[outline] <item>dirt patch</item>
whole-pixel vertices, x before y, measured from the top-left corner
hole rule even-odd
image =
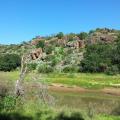
[[[120,88],[105,88],[101,90],[103,92],[107,94],[115,95],[120,96]]]
[[[105,94],[109,94],[113,95],[120,96],[120,88],[111,88],[97,89],[98,90],[95,89],[93,90],[80,87],[75,86],[71,87],[72,86],[68,87],[70,86],[66,86],[62,84],[53,84],[49,86],[48,89],[52,91],[56,91],[67,92],[75,92],[79,93],[90,92],[96,92],[94,93],[98,92],[105,93]]]

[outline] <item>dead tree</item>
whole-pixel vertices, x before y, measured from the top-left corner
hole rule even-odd
[[[15,93],[16,97],[23,96],[24,95],[24,91],[23,84],[27,71],[28,68],[27,65],[31,60],[31,56],[30,55],[32,54],[25,54],[22,56],[21,63],[21,69],[20,73],[19,78],[16,82],[15,89]]]
[[[42,53],[42,49],[38,48],[40,49],[37,49],[31,52],[29,52],[23,55],[21,61],[21,69],[20,73],[19,78],[16,82],[15,89],[15,94],[18,99],[18,97],[22,97],[24,96],[24,92],[23,83],[27,73],[29,71],[28,68],[28,64],[32,61],[43,57]],[[40,99],[42,99],[44,103],[52,103],[51,100],[52,102],[54,98],[48,94],[47,89],[47,85],[41,82],[38,87],[39,87],[39,95]],[[35,78],[33,79],[37,79],[39,78]]]

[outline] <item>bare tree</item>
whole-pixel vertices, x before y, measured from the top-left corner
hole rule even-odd
[[[21,61],[21,69],[19,78],[16,82],[15,87],[15,93],[16,97],[24,97],[24,87],[23,89],[24,80],[28,71],[29,71],[28,66],[28,65],[31,61],[35,60],[34,58],[33,60],[33,55],[35,55],[37,60],[38,59],[42,58],[42,52],[41,52],[37,50],[36,51],[37,53],[38,51],[39,55],[36,56],[36,55],[35,51],[33,52],[29,52],[23,55]],[[49,95],[48,92],[48,88],[46,83],[41,81],[38,85],[39,90],[38,93],[39,98],[46,104],[46,103],[51,104],[53,104],[54,99],[53,96]],[[39,79],[37,74],[35,75],[33,79],[39,80],[37,79]]]
[[[30,54],[25,54],[22,56],[21,63],[21,69],[19,77],[20,78],[16,81],[15,90],[16,97],[23,96],[24,94],[23,83],[27,72],[28,68],[27,66],[30,61],[31,61],[31,57]]]

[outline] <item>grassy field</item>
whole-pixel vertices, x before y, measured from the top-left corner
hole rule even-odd
[[[38,82],[41,80],[43,80],[49,84],[56,83],[58,83],[70,86],[78,86],[86,88],[92,88],[94,89],[108,87],[120,87],[120,75],[112,76],[111,76],[104,74],[98,74],[82,73],[64,73],[56,74],[58,73],[44,74],[39,74],[35,75],[34,73],[29,73],[27,76],[25,81],[28,82],[33,82],[34,80],[33,81],[32,77],[37,76]],[[12,83],[10,82],[15,82],[19,77],[19,72],[15,71],[16,72],[0,72],[0,81],[8,82]]]
[[[71,119],[67,119],[71,112],[73,112],[77,111],[77,113],[82,113],[83,117],[87,119],[84,120],[120,120],[120,115],[117,116],[111,113],[119,109],[120,102],[120,98],[119,96],[109,95],[108,93],[108,95],[101,93],[96,92],[92,93],[92,92],[81,93],[63,92],[49,91],[52,96],[54,96],[55,100],[55,106],[53,106],[51,111],[48,107],[44,112],[44,110],[39,114],[43,114],[42,118],[39,120],[49,120],[49,119],[53,120],[53,117],[56,115],[60,117],[60,113],[64,111],[64,112],[68,114],[68,116],[63,116],[66,117],[62,120],[73,120]],[[77,86],[92,89],[98,89],[106,87],[119,87],[120,81],[120,75],[114,76],[109,76],[104,74],[100,74],[78,73],[71,73],[66,74],[62,73],[58,74],[57,73],[45,74],[39,74],[29,73],[25,79],[25,83],[30,83],[30,84],[34,83],[38,83],[43,80],[49,84],[57,83],[58,84],[63,84],[67,86]],[[31,101],[26,101],[25,106],[21,107],[24,108],[24,109],[21,114],[29,116],[35,117],[35,112],[41,112],[41,104],[37,103],[32,99],[29,100]],[[12,85],[12,87],[15,83],[15,82],[19,77],[19,72],[15,71],[13,72],[0,72],[0,84],[3,84],[7,86]],[[37,76],[36,80],[33,80],[34,76],[35,77]],[[92,115],[91,117],[91,113],[88,112],[92,110]],[[18,110],[19,114],[22,110]],[[46,117],[46,113],[48,114],[47,119]],[[30,89],[32,93],[33,89]],[[37,88],[36,88],[33,90],[37,90]]]
[[[114,76],[110,76],[103,74],[98,74],[82,73],[70,73],[68,74],[50,74],[45,77],[45,80],[49,82],[50,83],[58,83],[65,84],[71,86],[78,86],[86,88],[96,88],[109,87],[113,86],[115,87],[119,87],[120,85],[120,75]]]

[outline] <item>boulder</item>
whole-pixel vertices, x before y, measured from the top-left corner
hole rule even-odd
[[[32,53],[31,51],[31,59],[33,60],[37,60],[35,59],[41,58],[43,53],[42,48],[37,48],[39,49],[35,49]]]

